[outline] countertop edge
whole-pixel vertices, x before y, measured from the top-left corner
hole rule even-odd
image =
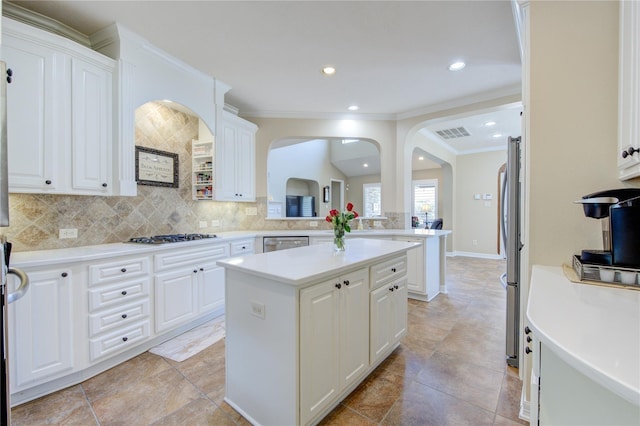
[[[560,267],[553,267],[537,265],[533,265],[532,270],[530,295],[527,306],[526,316],[532,330],[538,338],[544,344],[564,361],[583,374],[625,400],[635,405],[640,407],[640,388],[634,388],[616,379],[607,373],[601,368],[587,361],[580,354],[576,353],[561,342],[554,338],[551,333],[538,323],[531,313],[532,309],[532,305],[535,301],[534,291],[536,286],[535,281],[538,274],[545,271],[551,272],[554,270],[562,272]],[[630,290],[613,289],[602,287],[598,287],[604,291],[634,291]],[[567,284],[574,285],[588,285],[586,284],[570,283],[567,279]]]

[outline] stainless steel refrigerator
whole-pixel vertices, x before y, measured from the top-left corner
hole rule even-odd
[[[507,364],[517,368],[519,364],[520,295],[520,280],[521,250],[523,246],[521,239],[521,183],[520,179],[521,161],[521,137],[514,138],[508,137],[507,164],[503,181],[501,202],[502,202],[501,222],[502,232],[506,254],[507,269],[502,278],[506,288],[506,360]]]
[[[0,295],[1,299],[0,310],[0,362],[1,401],[0,414],[0,425],[10,425],[10,404],[8,326],[10,315],[9,304],[23,296],[27,290],[29,284],[27,275],[19,269],[9,267],[9,260],[11,248],[11,243],[7,242],[5,235],[0,235]],[[0,227],[9,227],[8,188],[7,145],[7,118],[6,87],[11,78],[11,70],[7,71],[5,62],[0,62]],[[9,293],[7,286],[7,277],[10,274],[16,275],[20,282],[14,292]]]

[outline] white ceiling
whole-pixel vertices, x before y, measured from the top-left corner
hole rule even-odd
[[[88,35],[114,22],[118,22],[174,56],[232,86],[225,101],[239,109],[241,115],[251,117],[355,117],[379,119],[399,119],[520,93],[521,63],[513,15],[510,0],[432,1],[87,1],[67,0],[27,1],[19,0],[12,3],[47,16]],[[451,150],[460,153],[494,148],[477,124],[488,118],[483,110],[481,118],[457,117],[429,126],[429,130],[460,125],[472,129],[473,139],[451,142]],[[520,117],[506,114],[499,117],[500,133],[515,135],[520,127]],[[468,67],[458,72],[448,71],[447,66],[455,60],[464,60]],[[321,67],[332,64],[338,70],[334,76],[322,75]],[[346,108],[357,103],[361,110],[351,114]]]

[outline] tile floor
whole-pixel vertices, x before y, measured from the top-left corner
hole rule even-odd
[[[333,411],[320,424],[325,425],[513,425],[527,423],[518,419],[521,385],[517,370],[507,367],[504,360],[505,308],[505,292],[498,279],[505,268],[505,261],[456,257],[447,259],[447,278],[449,293],[440,295],[430,303],[409,300],[409,330],[400,347]],[[209,425],[247,425],[247,421],[224,402],[224,340],[180,363],[164,359],[148,352],[82,383],[12,409],[12,425]]]

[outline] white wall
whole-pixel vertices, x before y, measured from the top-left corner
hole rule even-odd
[[[497,256],[499,252],[499,169],[505,163],[507,158],[506,151],[502,150],[458,156],[456,171],[455,233],[453,234],[455,250],[459,252],[478,253]],[[482,198],[486,194],[491,194],[492,200],[478,199],[474,198],[475,194],[480,194]]]

